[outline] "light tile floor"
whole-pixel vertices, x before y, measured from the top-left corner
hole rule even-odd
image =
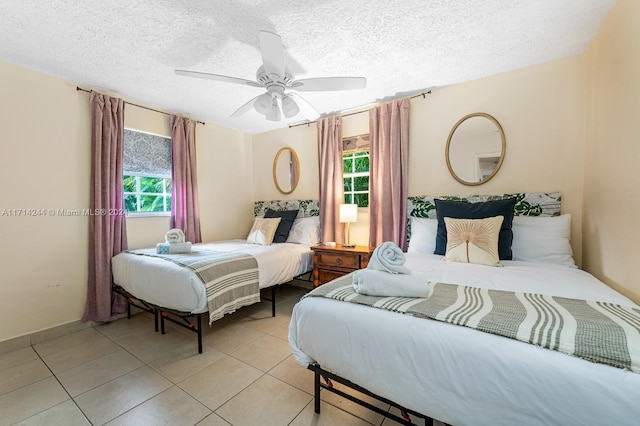
[[[320,416],[313,412],[313,373],[299,366],[291,354],[287,341],[288,327],[293,306],[307,290],[298,286],[284,285],[278,289],[276,317],[272,317],[270,302],[266,301],[244,308],[203,329],[203,354],[197,354],[196,334],[167,322],[167,334],[154,333],[153,316],[141,313],[106,324],[69,334],[0,356],[0,425],[217,425],[391,425],[396,423],[374,412],[328,392],[323,392]],[[385,410],[390,408],[376,403]]]

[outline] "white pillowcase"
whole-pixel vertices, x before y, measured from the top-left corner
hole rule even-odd
[[[436,237],[438,224],[437,219],[411,217],[411,234],[407,253],[421,253],[434,254],[436,242]]]
[[[252,228],[249,233],[247,240],[248,243],[263,245],[271,245],[276,231],[281,219],[282,218],[267,218],[255,217]]]
[[[560,216],[547,217],[535,216],[515,216],[513,220],[513,241],[512,246],[513,260],[520,261],[531,261],[551,263],[577,268],[573,256],[572,248],[570,244],[571,222],[571,214],[565,214]]]
[[[309,217],[295,219],[286,242],[292,243],[304,244],[309,246],[316,245],[320,242],[319,216],[313,216]]]

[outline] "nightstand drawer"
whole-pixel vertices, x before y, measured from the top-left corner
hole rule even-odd
[[[317,264],[320,268],[321,266],[336,267],[358,269],[360,268],[360,257],[358,254],[340,253],[327,253],[319,252],[317,258]]]
[[[318,281],[319,285],[324,284],[342,276],[343,276],[350,272],[332,270],[328,270],[318,269]]]
[[[313,254],[313,273],[314,287],[321,285],[352,272],[367,267],[370,257],[375,248],[367,246],[344,247],[340,244],[330,246],[320,245],[312,247]]]

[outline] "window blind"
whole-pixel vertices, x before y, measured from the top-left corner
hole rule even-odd
[[[124,129],[123,175],[138,175],[171,178],[171,139],[169,138],[136,131],[128,129]]]

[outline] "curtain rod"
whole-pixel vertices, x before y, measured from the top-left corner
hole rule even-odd
[[[127,104],[141,108],[160,113],[167,115],[172,115],[172,114],[162,111],[147,107],[136,104],[130,102],[124,101],[125,104]],[[89,93],[93,92],[91,91],[93,90],[87,90],[76,86],[76,90],[79,91],[83,91]],[[196,123],[204,125],[207,123],[200,121],[196,120]]]
[[[408,99],[411,99],[422,96],[424,100],[424,97],[425,99],[427,94],[431,94],[431,90],[427,90],[429,91],[424,92],[408,97]],[[295,124],[290,125],[287,127],[291,128],[305,125],[309,126],[309,125],[317,122],[317,119],[316,121],[312,121]],[[368,112],[368,108],[364,110],[350,113],[346,114],[340,115],[340,117],[345,117],[363,113]]]

